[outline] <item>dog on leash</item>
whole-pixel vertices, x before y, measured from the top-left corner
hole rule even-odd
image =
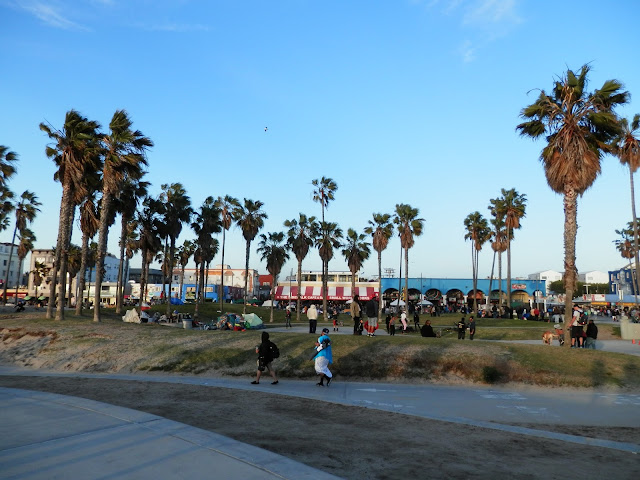
[[[554,334],[550,331],[545,331],[542,335],[543,344],[550,345],[552,344],[552,341],[554,337]]]

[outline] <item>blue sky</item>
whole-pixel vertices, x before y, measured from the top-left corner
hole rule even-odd
[[[19,170],[9,187],[18,194],[27,189],[34,191],[44,204],[33,226],[39,249],[55,245],[61,189],[53,180],[54,164],[44,154],[48,139],[38,128],[40,121],[61,128],[66,111],[74,109],[106,126],[115,110],[126,108],[137,127],[154,141],[147,178],[155,195],[163,183],[182,182],[197,209],[208,195],[226,195],[263,201],[269,218],[262,233],[283,230],[282,222],[303,213],[320,216],[320,205],[312,201],[312,180],[324,176],[335,179],[339,187],[326,215],[346,232],[349,227],[361,231],[374,212],[392,213],[399,202],[419,208],[426,227],[410,253],[409,275],[418,277],[471,277],[470,244],[464,240],[464,218],[476,210],[488,217],[489,200],[500,195],[500,188],[514,188],[528,197],[527,213],[512,245],[512,275],[519,276],[546,269],[563,270],[563,199],[548,188],[539,156],[544,143],[518,137],[519,111],[568,69],[591,63],[590,90],[598,89],[607,78],[621,79],[633,100],[618,112],[629,118],[640,111],[635,95],[640,95],[637,38],[640,4],[632,0],[600,1],[436,0],[354,1],[90,0],[0,0],[0,56],[4,70],[0,78],[0,142],[20,155]],[[578,202],[577,267],[581,271],[616,269],[625,263],[614,248],[615,232],[631,219],[628,171],[615,158],[605,157],[600,177]],[[244,267],[244,240],[238,227],[229,231],[225,262],[238,269]],[[383,254],[383,267],[399,269],[400,248],[396,237]],[[490,275],[492,252],[488,245],[480,255],[480,277]],[[321,268],[317,251],[312,251],[302,266],[307,271]],[[361,270],[369,277],[378,273],[375,251]],[[348,270],[342,255],[337,251],[330,269]],[[117,254],[118,226],[110,231],[109,250]],[[266,274],[253,243],[251,266]],[[0,234],[0,241],[10,241],[12,228]],[[194,235],[185,227],[178,243]],[[283,274],[297,267],[295,261],[287,262]]]

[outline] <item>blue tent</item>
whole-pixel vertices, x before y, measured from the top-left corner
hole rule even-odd
[[[171,304],[174,305],[183,305],[184,303],[181,299],[177,298],[171,298],[170,301]]]

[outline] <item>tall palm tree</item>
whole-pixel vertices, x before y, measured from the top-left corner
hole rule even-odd
[[[478,311],[477,300],[478,264],[479,260],[479,254],[484,244],[491,238],[491,231],[485,218],[477,211],[470,214],[465,218],[464,223],[466,229],[465,240],[471,240],[472,254],[473,295],[473,310],[476,315]]]
[[[564,224],[566,313],[571,316],[573,297],[576,285],[577,273],[576,265],[577,197],[585,192],[593,183],[601,170],[601,159],[608,143],[620,133],[620,127],[613,109],[618,105],[626,103],[629,98],[628,92],[622,90],[622,84],[616,80],[607,80],[600,89],[590,93],[586,90],[589,67],[585,64],[577,75],[569,69],[562,78],[557,79],[550,94],[542,90],[537,101],[521,110],[521,116],[525,121],[516,127],[520,135],[536,139],[543,137],[547,142],[542,151],[541,156],[547,181],[552,190],[564,196],[565,226]],[[568,327],[571,322],[564,322],[568,337]]]
[[[318,225],[318,230],[314,236],[319,251],[319,255],[322,261],[323,267],[323,272],[326,272],[322,279],[323,301],[323,316],[326,322],[328,317],[327,304],[327,283],[328,265],[334,254],[334,249],[342,248],[343,231],[339,228],[337,223],[329,222],[320,222]]]
[[[20,240],[18,246],[17,252],[18,260],[18,272],[21,272],[22,270],[23,261],[27,254],[33,249],[36,238],[35,234],[28,228],[25,228],[20,231]],[[19,280],[16,284],[16,290],[15,297],[17,302],[18,294],[18,287],[20,283]]]
[[[178,264],[180,265],[181,269],[180,292],[182,292],[184,287],[184,278],[186,266],[190,260],[193,256],[196,248],[196,243],[190,240],[185,240],[181,246],[178,249],[177,255],[178,259]]]
[[[9,150],[9,147],[4,146],[0,144],[0,189],[4,189],[9,179],[16,173],[16,169],[13,164],[18,161],[18,155],[14,152]]]
[[[300,212],[298,220],[294,219],[285,221],[284,226],[288,228],[287,235],[289,248],[295,255],[298,263],[297,274],[297,292],[296,321],[300,323],[301,308],[302,262],[306,257],[310,248],[314,245],[315,240],[314,235],[318,231],[318,227],[315,216],[308,217],[304,214]]]
[[[621,163],[628,166],[630,175],[631,204],[632,214],[635,269],[636,275],[640,270],[640,264],[639,247],[640,241],[639,236],[638,221],[636,213],[635,200],[634,174],[640,165],[640,114],[635,114],[630,124],[626,118],[622,118],[620,121],[621,130],[613,142],[613,152],[619,159]],[[635,301],[638,305],[638,291],[636,287]]]
[[[223,313],[224,294],[224,280],[225,258],[225,253],[226,233],[231,226],[234,220],[233,214],[240,205],[239,200],[226,194],[224,197],[219,196],[215,201],[215,205],[220,211],[220,215],[222,227],[222,240],[221,271],[220,289],[219,294],[220,308],[220,312]]]
[[[492,216],[490,222],[493,228],[491,242],[491,246],[494,253],[493,257],[491,275],[489,285],[489,296],[492,292],[492,284],[494,276],[494,271],[496,256],[498,257],[498,275],[499,285],[498,289],[499,293],[498,298],[498,307],[501,309],[503,305],[502,272],[502,254],[507,250],[507,233],[503,215],[501,210],[495,208],[496,202],[499,202],[499,199],[492,199],[490,202],[489,209]]]
[[[212,238],[213,233],[219,233],[222,229],[220,210],[216,205],[213,197],[209,196],[204,201],[199,210],[194,214],[194,220],[191,225],[192,228],[196,234],[196,243],[199,250],[202,263],[208,265],[218,251],[218,241]],[[201,280],[200,284],[203,295],[202,301],[204,302],[206,294],[205,277],[204,273],[205,269],[201,267]]]
[[[353,229],[349,227],[343,248],[342,253],[345,258],[349,269],[352,275],[351,282],[351,287],[352,295],[355,294],[355,278],[356,274],[361,268],[364,261],[369,258],[370,252],[371,252],[369,243],[366,240],[366,234],[360,234]]]
[[[271,232],[267,235],[263,234],[259,235],[261,239],[259,243],[258,253],[261,253],[261,259],[266,262],[267,270],[273,278],[270,295],[271,302],[270,315],[270,323],[273,323],[274,316],[274,295],[278,277],[284,264],[289,258],[289,245],[284,243],[285,237],[284,232]]]
[[[409,303],[408,292],[408,255],[409,249],[413,247],[415,243],[415,238],[422,234],[424,219],[418,218],[419,210],[406,204],[396,204],[395,214],[393,221],[397,227],[400,239],[401,249],[404,249],[405,267],[405,282],[404,295],[407,308]],[[400,305],[398,301],[398,306]]]
[[[127,238],[134,236],[137,226],[133,220],[138,207],[139,201],[147,195],[147,191],[150,183],[133,177],[128,175],[124,179],[119,194],[114,199],[114,203],[115,211],[121,214],[121,225],[119,245],[120,249],[117,283],[116,315],[121,315],[124,301],[125,265],[125,261],[127,245]]]
[[[95,297],[94,304],[94,322],[100,322],[101,286],[103,278],[102,272],[107,251],[107,244],[109,229],[112,222],[113,204],[114,198],[119,196],[128,178],[138,182],[144,174],[144,168],[147,164],[146,151],[153,146],[153,142],[139,131],[131,129],[133,124],[125,110],[117,110],[110,121],[108,134],[103,135],[102,139],[104,158],[102,177],[103,185],[101,204],[100,226],[98,232],[98,249],[96,263]]]
[[[520,194],[514,189],[507,190],[503,188],[501,191],[502,196],[495,200],[490,200],[493,206],[504,221],[506,230],[507,274],[507,305],[511,310],[511,295],[512,291],[511,284],[511,242],[513,239],[515,230],[521,228],[520,220],[525,216],[526,210],[526,195]]]
[[[161,201],[164,202],[165,211],[164,216],[164,222],[167,230],[169,241],[169,247],[168,256],[164,259],[168,262],[169,280],[169,286],[167,298],[166,313],[167,317],[170,317],[171,311],[171,306],[170,299],[171,293],[172,275],[175,258],[175,247],[176,241],[180,234],[182,229],[182,225],[190,221],[193,211],[191,207],[191,201],[181,183],[174,183],[172,184],[165,184],[161,186],[163,191],[161,195]]]
[[[233,217],[237,224],[241,228],[246,244],[245,280],[244,292],[243,313],[246,314],[246,308],[248,292],[248,273],[249,267],[250,245],[253,240],[264,225],[264,220],[268,218],[267,214],[262,210],[263,202],[250,200],[244,197],[244,204],[234,209]]]
[[[138,239],[142,260],[140,297],[138,314],[141,315],[142,311],[142,305],[146,299],[146,289],[148,272],[149,266],[156,254],[162,247],[161,238],[159,232],[163,226],[163,222],[162,218],[164,209],[164,203],[160,200],[147,196],[142,203],[142,208],[137,215],[137,220],[139,231]]]
[[[616,230],[614,231],[620,237],[614,241],[616,248],[620,253],[622,257],[628,260],[634,291],[637,297],[638,287],[638,279],[637,272],[632,269],[631,259],[635,257],[636,252],[635,248],[633,222],[630,222],[626,229]]]
[[[90,259],[90,241],[97,233],[99,226],[99,214],[95,198],[95,189],[91,194],[86,197],[80,208],[80,227],[82,234],[81,257],[80,273],[78,285],[79,299],[76,303],[75,315],[82,315],[84,296],[84,292],[86,284],[86,273],[90,263],[95,264],[95,258]]]
[[[73,109],[66,113],[63,130],[56,130],[50,125],[40,123],[40,129],[45,132],[52,141],[46,148],[46,155],[53,160],[58,169],[53,178],[62,184],[62,196],[61,201],[58,233],[50,292],[46,318],[52,318],[56,295],[56,290],[58,279],[65,280],[67,271],[67,255],[71,237],[75,192],[87,174],[101,169],[101,157],[95,153],[99,150],[99,123],[89,120]],[[65,282],[61,281],[55,320],[64,320]]]
[[[324,176],[319,179],[312,180],[312,184],[314,188],[313,193],[313,200],[321,204],[321,220],[322,224],[325,224],[325,209],[328,208],[330,202],[335,199],[335,193],[338,187],[336,182],[332,179]],[[326,319],[326,310],[327,282],[326,278],[328,274],[328,263],[325,267],[324,263],[322,272],[323,282],[322,290],[324,314]],[[324,239],[322,243],[329,243],[328,239]],[[322,229],[320,229],[320,233],[322,233]]]
[[[382,262],[382,252],[387,248],[389,240],[393,234],[393,225],[391,221],[391,215],[378,213],[373,213],[373,219],[368,221],[369,226],[364,229],[365,233],[372,236],[372,242],[374,250],[378,253],[378,288],[379,296],[378,321],[380,321],[383,309],[383,297],[381,289],[381,280],[382,270],[381,266]]]
[[[14,245],[17,233],[26,229],[28,225],[32,223],[40,209],[38,207],[42,204],[38,201],[38,197],[34,193],[27,190],[23,192],[18,201],[14,206],[16,220],[9,252],[8,265],[4,281],[3,296],[3,303],[6,304],[7,298],[7,290],[9,277],[9,273],[13,252]]]

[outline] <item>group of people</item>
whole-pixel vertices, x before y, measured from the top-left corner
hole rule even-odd
[[[571,327],[571,348],[588,348],[595,349],[595,345],[598,333],[598,329],[593,319],[587,319],[587,317],[582,310],[578,306],[574,306],[570,327]],[[585,324],[587,327],[585,333],[584,329]]]
[[[469,339],[473,341],[476,330],[476,323],[474,317],[470,315],[469,319],[469,323],[466,323],[465,317],[461,317],[460,321],[458,321],[457,326],[458,339],[463,340],[465,339],[467,328],[469,331]]]
[[[353,335],[362,335],[362,333],[366,327],[368,337],[375,337],[375,331],[378,327],[378,321],[379,301],[376,293],[372,298],[367,301],[364,308],[364,312],[367,318],[366,323],[362,317],[362,308],[359,300],[359,296],[355,295],[352,300],[350,307],[350,312],[353,322]]]

